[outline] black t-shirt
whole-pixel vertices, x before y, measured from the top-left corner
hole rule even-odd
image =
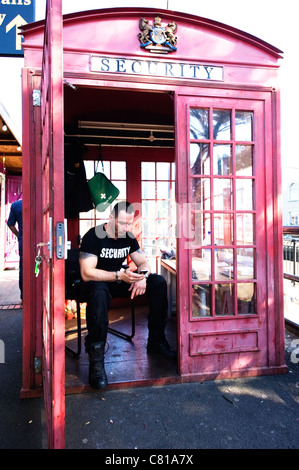
[[[125,236],[115,239],[109,237],[105,229],[105,224],[98,226],[90,229],[84,236],[81,244],[80,251],[96,255],[98,258],[97,269],[102,269],[108,271],[115,271],[120,269],[122,264],[129,254],[139,250],[139,244],[137,240],[131,232],[127,232]]]

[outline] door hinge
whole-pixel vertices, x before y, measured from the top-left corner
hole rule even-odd
[[[32,94],[33,100],[33,106],[40,106],[41,104],[41,90],[35,89],[34,89]]]

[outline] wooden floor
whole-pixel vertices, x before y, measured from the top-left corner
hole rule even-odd
[[[143,305],[135,307],[136,324],[135,329],[135,335],[131,342],[108,332],[105,357],[105,368],[108,379],[108,388],[121,388],[126,386],[145,385],[153,383],[159,384],[175,382],[179,379],[177,371],[177,361],[166,359],[160,356],[149,355],[146,350],[148,329],[147,331],[147,306]],[[70,353],[66,352],[66,393],[76,393],[89,389],[88,382],[88,356],[85,351],[84,344],[85,331],[81,334],[82,340],[82,349],[79,359],[74,358]],[[128,334],[131,334],[131,312],[129,307],[112,309],[109,313],[109,326],[115,329],[120,330]],[[176,319],[174,315],[168,321],[166,329],[166,334],[169,344],[173,349],[177,349],[176,342]],[[73,335],[66,336],[66,345],[77,351],[77,335]],[[66,330],[76,327],[77,320],[66,320]],[[82,327],[85,326],[85,320],[82,318]]]

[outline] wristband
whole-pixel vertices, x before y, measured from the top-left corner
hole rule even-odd
[[[116,281],[116,282],[120,283],[122,281],[119,279],[118,272],[119,271],[115,271]]]

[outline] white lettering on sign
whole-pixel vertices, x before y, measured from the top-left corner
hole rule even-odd
[[[31,0],[0,0],[0,4],[5,5],[17,5],[22,6],[22,5],[26,6],[31,4]]]
[[[11,22],[7,24],[6,29],[6,33],[7,33],[14,27],[16,27],[16,50],[21,50],[21,39],[20,30],[19,28],[27,23],[22,17],[21,15],[17,15]]]
[[[2,24],[6,16],[6,14],[0,14],[0,26]]]
[[[5,348],[4,341],[2,340],[0,340],[0,363],[5,363]]]
[[[173,62],[165,61],[145,60],[122,58],[112,58],[96,56],[91,56],[91,62],[90,67],[92,72],[114,73],[161,77],[185,79],[206,80],[212,80],[223,81],[223,68],[218,66]]]

